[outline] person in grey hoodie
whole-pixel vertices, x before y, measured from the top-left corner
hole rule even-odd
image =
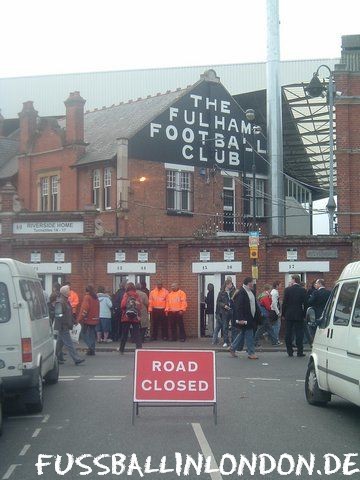
[[[109,334],[111,330],[111,323],[112,311],[111,313],[112,306],[112,302],[109,295],[105,293],[105,289],[103,286],[99,286],[97,295],[98,297],[100,306],[99,317],[100,323],[96,326],[97,340],[98,343],[103,342],[108,343],[113,341],[109,338]]]

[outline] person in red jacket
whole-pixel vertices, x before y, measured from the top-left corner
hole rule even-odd
[[[271,290],[271,286],[267,284],[264,287],[264,291],[260,294],[258,298],[258,302],[260,307],[261,317],[261,325],[257,328],[254,340],[255,342],[255,346],[260,346],[260,340],[265,332],[268,334],[273,346],[277,346],[281,345],[275,334],[271,324],[271,307],[272,303]]]
[[[121,306],[122,314],[121,318],[122,328],[122,333],[119,351],[120,351],[120,354],[124,354],[125,346],[128,339],[130,327],[132,327],[133,332],[132,337],[136,344],[136,348],[142,348],[140,329],[141,325],[141,300],[137,292],[134,283],[130,282],[126,285],[126,290],[121,302]]]
[[[90,285],[86,287],[86,292],[83,301],[81,305],[80,310],[78,317],[78,321],[82,326],[82,332],[84,340],[88,347],[87,355],[95,355],[96,335],[96,326],[99,322],[99,300],[95,292],[93,287]]]

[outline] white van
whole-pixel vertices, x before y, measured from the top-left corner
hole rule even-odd
[[[355,404],[360,406],[360,262],[354,262],[346,266],[336,284],[329,298],[317,328],[305,380],[305,393],[309,404],[322,405],[330,401],[331,394],[335,394]]]
[[[40,280],[33,267],[12,259],[0,259],[0,375],[6,395],[22,394],[29,412],[40,412],[43,407],[43,381],[50,383],[57,383],[59,374],[59,367],[55,352],[55,346],[53,330],[50,322],[48,310]]]

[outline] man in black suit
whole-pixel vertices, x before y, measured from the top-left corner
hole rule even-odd
[[[315,318],[318,319],[320,318],[330,295],[330,291],[325,288],[325,281],[322,279],[317,279],[315,283],[315,289],[311,295],[308,300],[308,306],[314,308],[315,314]]]
[[[300,276],[295,274],[291,275],[290,286],[284,289],[284,293],[282,309],[282,313],[285,319],[286,325],[285,341],[288,355],[291,357],[293,356],[293,349],[292,344],[293,332],[295,331],[297,351],[297,356],[301,357],[305,356],[303,352],[304,322],[306,307],[306,290],[300,286]]]
[[[260,310],[257,303],[256,298],[253,292],[254,280],[251,276],[244,279],[243,285],[238,292],[234,294],[233,300],[234,304],[234,323],[240,331],[231,344],[229,351],[232,357],[236,357],[237,356],[235,352],[239,349],[242,350],[246,340],[248,358],[255,361],[259,357],[255,354],[254,335],[254,330],[261,317]]]
[[[309,298],[307,305],[314,308],[315,313],[315,317],[317,321],[321,316],[326,304],[331,292],[325,288],[325,281],[322,279],[317,279],[314,285],[315,289]],[[314,336],[316,331],[316,327],[310,326],[311,333],[314,338]]]

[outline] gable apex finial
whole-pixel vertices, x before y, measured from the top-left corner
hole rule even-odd
[[[202,79],[202,80],[211,82],[220,83],[220,77],[218,77],[215,71],[216,70],[210,69],[206,71],[199,77]]]

